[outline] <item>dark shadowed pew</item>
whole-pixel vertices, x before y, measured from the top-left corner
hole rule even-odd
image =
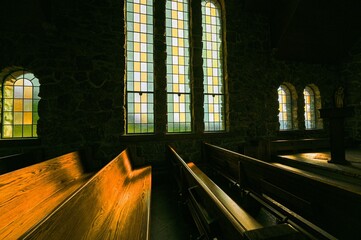
[[[73,152],[56,158],[7,173],[0,176],[0,239],[16,239],[23,234],[30,228],[41,221],[45,217],[57,206],[73,193],[90,178],[91,173],[87,173],[84,169],[82,165],[80,156],[78,152]]]
[[[308,231],[318,234],[320,238],[331,238],[334,236],[341,239],[361,239],[361,233],[358,228],[360,222],[361,210],[361,186],[347,184],[315,175],[301,170],[277,164],[271,164],[209,144],[204,144],[203,154],[204,158],[217,172],[235,186],[250,192],[263,201],[269,204],[283,213],[289,219],[303,227]]]
[[[149,239],[149,228],[151,185],[151,167],[146,167],[138,169],[132,169],[131,163],[126,149],[98,172],[84,185],[73,194],[64,202],[49,216],[36,226],[23,235],[20,239],[94,239]]]
[[[176,152],[172,147],[168,147],[168,158],[171,162],[181,193],[185,198],[194,220],[200,233],[200,239],[247,239],[251,240],[270,239],[306,239],[288,224],[283,224],[272,226],[262,226],[253,216],[243,209],[234,201],[217,185],[202,171],[192,162],[186,163]]]

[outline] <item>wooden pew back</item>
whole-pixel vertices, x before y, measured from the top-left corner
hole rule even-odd
[[[151,168],[149,167],[133,170],[131,164],[127,150],[125,150],[97,173],[83,186],[46,219],[37,226],[26,233],[21,239],[111,239],[149,239],[149,234],[150,201],[151,187]]]
[[[230,171],[225,169],[227,165],[225,162],[239,162],[231,164],[240,166],[238,169],[240,177],[236,180],[240,187],[254,192],[270,201],[281,205],[317,225],[328,232],[338,237],[348,238],[358,236],[361,238],[361,234],[355,225],[361,215],[361,187],[350,188],[346,188],[328,181],[320,177],[311,176],[306,174],[300,170],[289,170],[276,165],[265,162],[209,144],[204,144],[204,160],[209,162],[225,175]],[[342,219],[340,222],[336,219]]]
[[[16,239],[24,233],[28,229],[42,220],[46,216],[59,204],[82,184],[85,180],[89,178],[89,174],[84,171],[78,152],[72,152],[49,160],[44,162],[33,165],[4,174],[0,176],[0,239]]]
[[[183,189],[188,191],[193,202],[191,207],[191,211],[197,212],[201,211],[202,213],[197,214],[206,215],[205,217],[197,216],[200,218],[208,218],[205,220],[210,225],[216,215],[219,221],[226,221],[213,226],[215,228],[221,228],[219,229],[212,229],[213,234],[228,234],[232,236],[238,235],[238,238],[243,235],[247,231],[263,227],[253,218],[253,217],[241,208],[220,188],[205,174],[193,163],[191,162],[187,164],[176,152],[172,147],[169,147],[169,156],[171,161],[181,169],[182,173],[177,175],[182,175]],[[231,226],[233,227],[229,228],[225,232],[224,228]],[[207,228],[207,225],[202,227]],[[219,233],[220,230],[223,233]]]

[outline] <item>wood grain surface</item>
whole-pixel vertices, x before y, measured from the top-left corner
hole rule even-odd
[[[149,233],[150,198],[151,194],[151,168],[147,167],[133,171],[126,149],[95,175],[80,189],[51,215],[35,228],[26,233],[21,239],[78,239],[149,239]]]
[[[79,154],[76,151],[56,158],[18,170],[1,175],[0,176],[0,239],[16,239],[23,234],[30,228],[39,222],[85,182],[89,178],[89,174],[85,173],[80,162]]]

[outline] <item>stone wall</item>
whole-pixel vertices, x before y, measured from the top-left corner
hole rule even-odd
[[[270,42],[269,19],[261,15],[244,11],[242,1],[235,0],[222,2],[222,7],[225,11],[224,20],[226,29],[225,34],[226,80],[228,106],[227,111],[227,133],[219,134],[202,134],[203,123],[197,120],[194,124],[195,130],[193,134],[178,134],[170,135],[165,133],[166,114],[165,95],[165,61],[164,14],[164,1],[155,1],[154,32],[156,94],[156,134],[149,136],[125,136],[124,105],[124,80],[125,66],[124,13],[122,1],[109,0],[97,1],[65,1],[39,1],[39,5],[32,6],[36,16],[12,24],[11,16],[6,19],[7,26],[1,29],[0,44],[0,69],[15,66],[22,66],[33,72],[39,79],[41,84],[40,93],[38,132],[42,145],[49,156],[84,147],[92,148],[94,155],[94,166],[99,167],[108,161],[124,148],[130,146],[136,164],[152,163],[155,167],[165,165],[165,144],[172,144],[189,160],[198,161],[201,155],[200,148],[202,140],[224,146],[233,150],[238,150],[242,144],[275,138],[324,136],[326,131],[296,131],[280,134],[278,130],[278,112],[277,89],[280,84],[285,81],[292,83],[296,88],[300,97],[305,86],[311,83],[318,85],[324,106],[329,106],[334,89],[344,78],[340,78],[338,66],[280,61],[275,59]],[[195,60],[193,72],[195,88],[195,97],[201,96],[202,62]],[[192,38],[199,43],[200,26],[195,26],[192,30]],[[192,1],[193,19],[201,18],[195,12],[200,1]],[[202,115],[202,106],[196,105],[194,114],[198,120]],[[201,54],[201,44],[196,44],[192,50],[194,56]],[[303,98],[299,97],[299,105],[302,111]],[[299,126],[304,122],[302,113]]]
[[[361,138],[361,39],[360,39],[350,51],[348,56],[344,63],[341,67],[341,76],[346,84],[344,85],[345,91],[345,103],[346,105],[354,108],[355,114],[352,118],[347,118],[345,124],[347,136],[348,136],[360,144]]]

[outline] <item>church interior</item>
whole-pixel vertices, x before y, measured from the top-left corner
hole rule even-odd
[[[0,239],[249,239],[360,239],[361,189],[361,2],[356,0],[343,1],[335,0],[135,0],[131,1],[95,0],[18,0],[3,2],[0,8],[0,81],[1,96],[0,171]]]

